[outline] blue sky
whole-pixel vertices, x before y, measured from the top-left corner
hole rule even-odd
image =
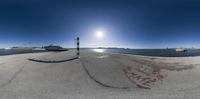
[[[74,47],[74,38],[78,36],[81,38],[81,47],[97,47],[101,46],[110,47],[118,47],[141,48],[155,48],[178,47],[200,47],[200,1],[184,0],[156,0],[158,1],[150,0],[140,0],[136,1],[132,0],[84,0],[68,0],[28,1],[14,1],[0,1],[0,47],[23,46],[39,46],[53,44],[61,45],[65,47]],[[95,33],[100,30],[104,32],[104,37],[100,38],[96,37]]]

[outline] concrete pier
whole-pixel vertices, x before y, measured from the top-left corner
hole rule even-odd
[[[114,99],[112,98],[119,99],[124,98],[128,99],[132,98],[137,99],[146,99],[150,98],[157,99],[168,99],[170,98],[191,99],[191,97],[195,99],[200,98],[200,77],[200,57],[165,58],[161,57],[153,57],[132,55],[104,53],[98,53],[86,51],[81,51],[80,59],[75,59],[68,61],[61,61],[73,58],[77,55],[74,50],[64,52],[53,52],[35,53],[15,55],[4,56],[0,56],[0,98],[3,99],[90,99]],[[142,65],[147,65],[153,68],[158,68],[167,73],[167,77],[161,82],[157,84],[150,89],[146,89],[138,88],[136,84],[130,81],[126,76],[122,70],[128,66],[136,67]],[[46,63],[34,61],[30,61],[29,59],[39,60],[46,61]]]

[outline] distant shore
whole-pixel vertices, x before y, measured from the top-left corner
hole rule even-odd
[[[111,53],[124,54],[137,55],[146,56],[163,57],[192,57],[196,56],[194,57],[200,56],[200,50],[195,49],[191,50],[188,50],[184,52],[178,52],[174,49],[134,49],[118,48],[81,48],[81,51],[89,51],[103,53]],[[39,49],[25,49],[27,50],[21,49],[14,49],[10,50],[10,49],[8,50],[0,50],[0,55],[8,55],[17,54],[30,53],[43,52],[47,52],[46,50],[42,49],[43,50]],[[70,50],[74,50],[76,49],[70,48]]]

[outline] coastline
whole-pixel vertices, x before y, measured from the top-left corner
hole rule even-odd
[[[47,52],[49,51],[41,50],[10,50],[12,49],[8,50],[4,49],[5,50],[0,50],[1,51],[2,51],[6,51],[2,53],[2,52],[0,54],[0,56],[15,55],[19,54],[23,54],[36,53],[40,53]]]

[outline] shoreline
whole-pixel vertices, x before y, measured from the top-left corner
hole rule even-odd
[[[180,56],[180,57],[173,57],[171,56],[171,57],[167,57],[167,56],[148,56],[148,55],[135,55],[135,54],[117,53],[117,52],[95,52],[95,51],[83,51],[84,52],[100,53],[100,54],[116,54],[116,55],[125,55],[125,56],[138,56],[138,57],[149,57],[149,58],[192,58],[192,57],[200,57],[200,55],[199,56]],[[81,52],[81,51],[80,51]],[[81,53],[80,54],[81,54]]]
[[[2,50],[5,51],[15,51],[17,52],[13,52],[9,53],[10,52],[6,53],[0,54],[0,56],[4,56],[13,55],[25,54],[38,53],[48,52],[49,51],[41,50]],[[0,49],[0,51],[1,51],[1,50]]]
[[[97,52],[90,50],[81,50],[82,53],[82,51],[85,52],[92,52],[99,53],[110,54],[114,54],[125,55],[130,56],[128,55],[143,57],[148,57],[163,58],[182,58],[187,57],[185,58],[192,57],[200,57],[200,55],[198,56],[199,55],[195,56],[197,55],[193,56],[192,55],[190,56],[161,56],[151,55],[153,56],[149,55],[140,55],[128,53],[113,52]],[[13,51],[34,51],[32,52],[26,52],[11,54],[3,54],[1,55],[0,53],[0,57],[1,56],[16,55],[23,54],[39,53],[48,52],[55,52],[53,51],[38,50],[10,50]],[[73,49],[72,49],[70,50],[75,50]]]

